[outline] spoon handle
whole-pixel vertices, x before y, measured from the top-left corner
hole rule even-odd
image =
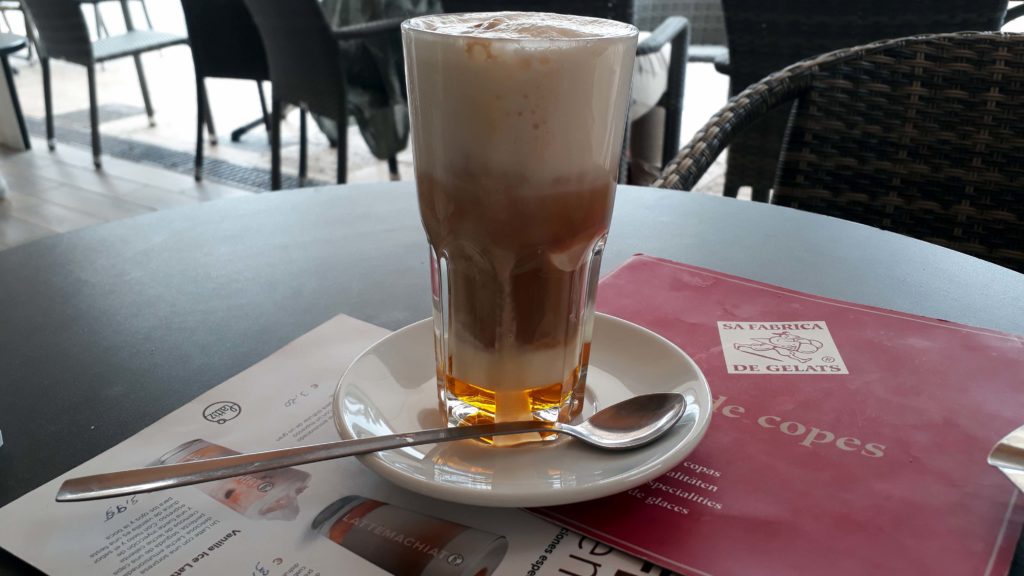
[[[321,461],[397,448],[481,437],[534,432],[565,432],[559,424],[535,421],[531,422],[510,422],[425,430],[415,432],[341,441],[254,453],[249,453],[182,463],[149,467],[67,479],[61,486],[55,499],[60,502],[84,501],[150,492]]]

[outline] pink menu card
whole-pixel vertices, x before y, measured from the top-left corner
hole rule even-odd
[[[915,574],[1004,575],[1009,568],[1024,518],[1014,486],[985,460],[990,448],[1003,436],[1024,423],[1024,338],[815,296],[683,264],[638,255],[602,281],[598,309],[646,327],[674,342],[694,359],[708,379],[716,403],[709,431],[692,455],[670,473],[634,490],[597,501],[536,510],[538,514],[670,569],[689,575],[811,574],[850,575]]]

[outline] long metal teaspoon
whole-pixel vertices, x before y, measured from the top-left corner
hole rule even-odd
[[[673,393],[656,393],[637,396],[601,410],[578,425],[534,421],[501,423],[437,429],[328,443],[122,471],[68,479],[61,486],[56,497],[59,502],[83,501],[150,492],[326,460],[404,447],[480,437],[538,432],[554,432],[572,436],[592,446],[609,450],[625,450],[649,444],[674,426],[685,410],[686,402],[682,395]]]

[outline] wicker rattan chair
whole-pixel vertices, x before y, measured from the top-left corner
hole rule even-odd
[[[335,120],[340,128],[337,132],[337,183],[345,183],[347,176],[347,133],[348,105],[345,75],[346,67],[340,42],[364,38],[378,34],[399,34],[402,19],[398,18],[332,29],[325,18],[317,0],[243,0],[251,13],[262,40],[268,61],[273,88],[271,118],[271,188],[278,191],[282,184],[281,161],[281,122],[285,103],[296,104],[300,110],[299,181],[303,183],[307,174],[306,113],[311,112]],[[387,160],[392,174],[397,173],[397,158],[393,155]]]
[[[52,152],[55,148],[52,102],[52,92],[49,62],[52,57],[87,67],[93,160],[96,169],[101,168],[101,144],[99,130],[99,114],[96,90],[96,64],[110,60],[126,57],[134,57],[147,115],[153,125],[153,110],[146,85],[140,54],[187,43],[187,37],[149,30],[130,30],[123,34],[105,37],[92,42],[78,0],[23,0],[29,11],[38,31],[38,50],[44,82],[44,101],[48,146]],[[126,20],[130,29],[130,20]]]
[[[760,0],[722,0],[729,43],[729,61],[718,66],[720,71],[730,76],[730,95],[734,95],[773,72],[806,58],[834,50],[880,40],[924,34],[966,31],[992,31],[1000,29],[1007,6],[1007,0],[943,0],[904,2],[888,0],[859,0],[847,2],[824,2],[817,0],[764,1]],[[734,197],[741,186],[751,186],[754,199],[766,201],[770,190],[787,121],[788,110],[781,109],[766,116],[736,139],[729,150],[725,186],[725,194]]]
[[[262,120],[270,132],[270,120],[261,83],[270,80],[269,67],[261,38],[251,15],[242,0],[180,0],[188,31],[196,78],[197,96],[197,131],[194,176],[197,181],[201,181],[203,165],[204,125],[208,130],[212,143],[216,143],[216,134],[207,94],[205,78],[229,78],[256,81],[262,112]]]
[[[885,41],[830,53],[795,64],[747,88],[722,108],[672,161],[655,186],[690,190],[719,154],[732,143],[740,131],[774,109],[795,103],[790,131],[778,167],[773,203],[852,220],[949,247],[1024,272],[1024,112],[1024,35],[995,32],[930,35]]]

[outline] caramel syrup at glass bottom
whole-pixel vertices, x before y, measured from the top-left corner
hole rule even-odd
[[[528,407],[528,413],[533,414],[545,411],[560,411],[568,405],[568,421],[576,418],[582,411],[585,387],[586,371],[589,361],[591,344],[588,342],[584,344],[580,362],[566,382],[557,382],[549,385],[522,390],[520,393],[525,397],[524,405]],[[491,424],[495,422],[496,394],[493,390],[458,379],[447,371],[444,375],[447,391],[454,401],[468,404],[478,410],[460,419],[460,425],[465,426],[481,424]],[[553,433],[539,433],[540,437],[545,440],[555,439],[558,435]],[[494,444],[492,437],[481,437],[482,442]]]

